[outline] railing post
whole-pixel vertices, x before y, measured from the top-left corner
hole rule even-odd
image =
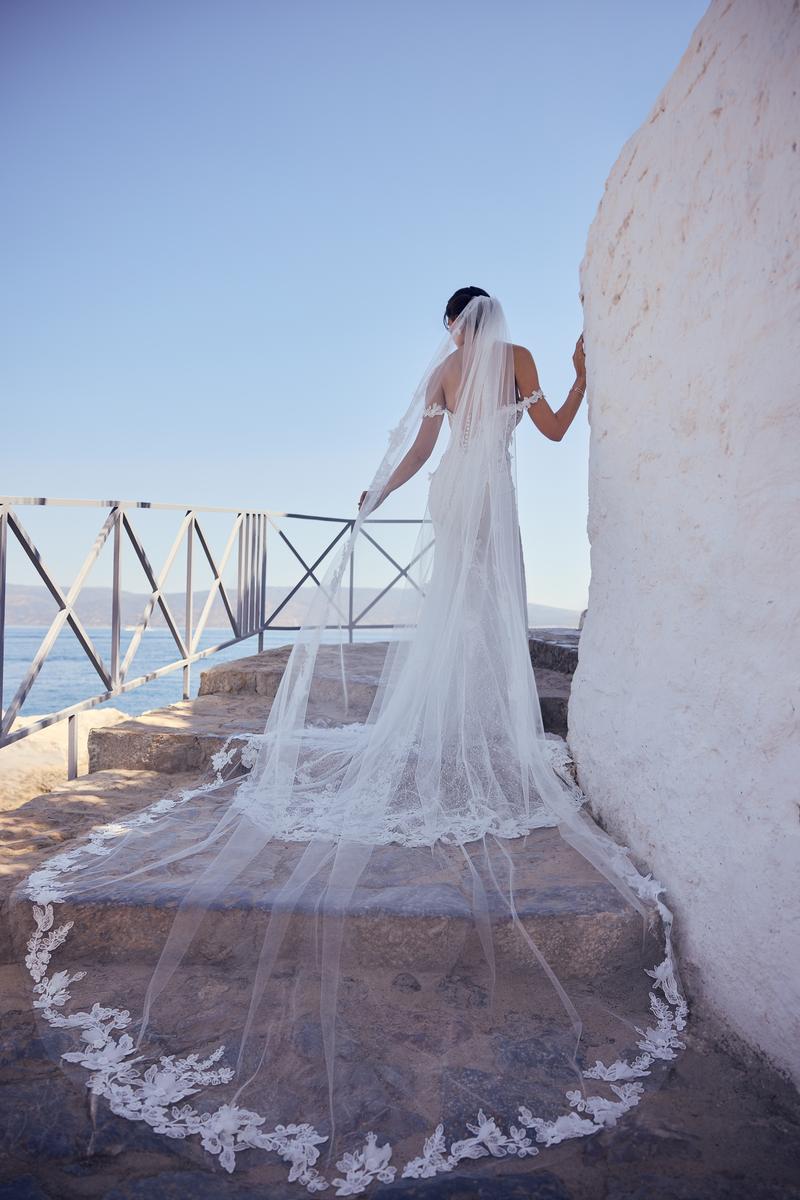
[[[255,580],[256,576],[255,563],[255,525],[256,519],[255,515],[251,513],[249,527],[248,570],[248,631],[252,633],[255,628]]]
[[[78,772],[77,720],[76,714],[72,713],[67,717],[67,773],[69,781],[77,778]]]
[[[258,565],[257,554],[257,514],[253,513],[251,518],[250,539],[249,571],[251,583],[250,588],[250,602],[249,607],[250,619],[249,628],[251,632],[256,630]]]
[[[193,598],[193,549],[195,516],[192,510],[187,510],[190,518],[187,528],[186,579],[185,608],[185,641],[188,653],[192,652]],[[189,700],[191,691],[191,663],[187,662],[183,668],[183,700]]]
[[[0,509],[0,724],[4,714],[4,677],[5,643],[6,585],[7,567],[7,535],[8,521],[7,508],[4,504]]]
[[[266,515],[262,513],[260,518],[261,526],[261,544],[259,568],[260,572],[260,599],[258,621],[259,628],[258,645],[259,654],[264,650],[264,624],[267,602],[267,548],[268,526]]]
[[[243,619],[244,615],[244,582],[243,577],[244,555],[244,525],[245,521],[244,513],[238,513],[240,519],[237,551],[238,555],[237,570],[237,614],[238,636],[242,637],[244,629]]]
[[[243,599],[242,604],[242,632],[245,637],[249,630],[249,559],[250,537],[250,514],[246,513],[243,520],[242,558]]]
[[[353,544],[350,555],[349,566],[349,597],[348,620],[348,638],[349,644],[353,644],[353,594],[354,572],[354,561],[355,545]],[[354,522],[350,521],[350,534],[352,538]]]
[[[112,615],[111,638],[111,673],[112,691],[116,694],[120,686],[121,591],[121,552],[122,530],[122,508],[117,505],[113,533]]]

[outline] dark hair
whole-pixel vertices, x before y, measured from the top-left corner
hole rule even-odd
[[[460,314],[471,300],[477,296],[489,297],[489,293],[483,289],[474,285],[470,285],[459,289],[451,296],[446,305],[443,317],[443,322],[446,326],[448,320],[452,321]]]

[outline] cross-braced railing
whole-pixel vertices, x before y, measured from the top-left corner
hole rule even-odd
[[[272,627],[288,631],[300,629],[300,624],[275,625],[276,618],[307,579],[321,588],[320,566],[353,527],[355,519],[270,511],[186,506],[135,501],[69,500],[46,498],[0,497],[0,749],[62,720],[68,721],[67,758],[69,779],[77,777],[77,713],[96,706],[177,669],[183,669],[183,698],[189,699],[192,664],[257,634],[259,652],[263,649],[263,632]],[[7,708],[2,708],[6,653],[6,609],[9,539],[14,537],[58,608]],[[27,506],[70,506],[108,509],[107,515],[68,591],[60,587],[16,510]],[[101,692],[42,716],[19,728],[13,727],[38,676],[64,627],[70,628],[102,684]],[[86,578],[110,537],[112,541],[111,646],[107,663],[101,655],[75,609]],[[335,607],[352,643],[354,629],[381,629],[389,626],[364,622],[364,618],[385,594],[402,580],[420,590],[409,571],[433,543],[433,539],[404,567],[364,526],[421,524],[414,519],[366,518],[362,525],[362,536],[383,555],[396,570],[396,576],[355,615],[354,610],[354,554],[350,555],[346,613]],[[123,657],[121,638],[121,573],[123,540],[129,540],[151,589]],[[127,512],[138,508],[179,511],[184,515],[159,571],[154,570],[141,539],[134,530]],[[131,664],[158,607],[177,650],[177,657],[154,670],[129,679]],[[302,567],[303,574],[275,608],[268,613],[268,534],[279,537]],[[329,523],[338,528],[322,551],[309,563],[276,521],[280,518]],[[164,589],[168,575],[185,544],[186,572],[185,606],[181,617],[173,611]],[[211,513],[231,514],[231,524],[221,557],[215,559],[200,519]],[[210,647],[198,648],[216,599],[220,599],[233,635]],[[212,584],[197,620],[193,608],[195,553],[198,546],[211,571]],[[222,577],[234,553],[237,583],[235,597],[226,587]]]

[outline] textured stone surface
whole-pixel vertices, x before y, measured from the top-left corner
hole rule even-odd
[[[48,1195],[32,1175],[23,1175],[8,1183],[0,1185],[0,1200],[48,1200]]]
[[[527,931],[561,978],[598,977],[608,971],[640,970],[658,960],[661,932],[654,926],[646,946],[642,945],[642,919],[592,865],[550,828],[538,830],[506,848],[514,863],[516,910]],[[394,975],[408,967],[435,970],[472,926],[472,874],[459,847],[443,847],[434,859],[429,850],[391,845],[377,848],[352,897],[349,932],[352,971],[392,966]],[[174,917],[181,869],[175,865],[173,876],[151,883],[116,882],[113,889],[93,890],[83,899],[79,893],[59,906],[59,918],[76,922],[69,941],[73,960],[113,961],[123,946],[126,962],[151,962],[154,945],[162,945]],[[262,859],[256,873],[244,871],[205,923],[186,962],[215,962],[229,947],[256,946],[275,903],[275,886],[264,880]],[[498,960],[527,970],[530,957],[511,920],[505,903],[493,888],[484,856],[478,845],[472,855],[474,869],[484,877],[489,914],[498,926],[496,941]],[[286,956],[315,929],[319,897],[312,889],[292,911],[285,943]],[[20,955],[30,931],[30,907],[19,889],[11,898],[9,924]],[[269,870],[285,880],[305,849],[302,844],[290,843],[277,847]],[[218,793],[196,799],[197,811],[189,818],[195,828],[220,801]],[[497,854],[491,870],[499,873],[506,861]],[[410,877],[419,881],[413,892],[399,882]],[[479,944],[474,947],[475,961],[483,961]]]
[[[798,126],[800,19],[792,1],[714,0],[646,121],[621,150],[592,226],[582,267],[590,424],[589,521],[593,578],[569,707],[570,746],[595,815],[661,879],[676,916],[677,945],[692,998],[705,997],[744,1035],[800,1080],[800,913],[797,781],[800,768],[797,691],[800,619],[800,477],[797,466],[800,426],[796,355],[800,305],[800,137]]]
[[[270,700],[260,695],[242,694],[201,696],[131,718],[109,729],[94,729],[89,736],[90,772],[118,769],[155,770],[167,773],[202,771],[230,735],[237,733],[259,733],[263,731],[269,709]]]
[[[154,770],[171,773],[203,770],[228,736],[237,733],[262,733],[291,649],[289,645],[204,670],[198,697],[119,722],[111,728],[93,730],[89,736],[89,768],[92,772],[115,769]],[[342,649],[345,656],[350,709],[346,718],[342,717],[339,646],[323,645],[319,648],[306,719],[318,723],[366,720],[375,696],[388,642],[346,644]],[[534,667],[545,730],[564,737],[567,730],[567,711],[571,676],[556,665],[567,665],[575,649],[568,643],[543,639],[542,664]]]
[[[64,720],[38,731],[19,741],[4,747],[0,753],[0,811],[5,811],[62,784],[67,778],[67,744],[68,722]],[[118,723],[126,719],[126,714],[115,708],[93,708],[76,714],[78,757],[78,774],[85,773],[88,768],[87,738],[90,728]],[[13,730],[32,724],[37,718],[32,714],[15,720]]]
[[[578,650],[580,634],[578,630],[567,628],[553,627],[545,628],[529,629],[529,647],[532,663],[535,669],[542,667],[570,675],[574,672],[578,659]]]
[[[701,1010],[692,1012],[686,1049],[676,1064],[658,1064],[644,1104],[612,1130],[547,1149],[530,1160],[491,1159],[468,1165],[465,1175],[395,1182],[372,1191],[386,1200],[522,1200],[674,1200],[798,1200],[800,1103],[794,1090],[754,1060]],[[244,1154],[233,1178],[222,1173],[194,1141],[172,1141],[114,1116],[103,1103],[93,1113],[83,1078],[68,1077],[56,1066],[36,1027],[30,1005],[30,980],[17,959],[0,971],[0,1200],[144,1200],[163,1196],[179,1200],[247,1200],[249,1196],[283,1200],[306,1193],[286,1183],[286,1169],[257,1155]],[[5,832],[15,854],[6,861],[3,887],[6,898],[14,880],[57,847],[65,847],[95,824],[126,814],[197,778],[194,774],[171,776],[151,772],[105,771],[76,781],[4,814]],[[594,920],[599,909],[614,919],[614,892],[606,894],[582,858],[564,888],[565,860],[554,851],[555,830],[544,830],[528,839],[520,895],[537,920],[554,925],[571,905],[578,919]],[[349,978],[346,990],[360,1022],[381,1032],[391,1019],[395,1036],[405,1013],[409,1063],[436,1052],[438,1043],[426,1025],[425,996],[432,979],[397,966],[375,969],[367,982]],[[458,969],[434,982],[439,1002],[451,1015],[454,1038],[470,1067],[450,1067],[452,1087],[491,1089],[492,1079],[483,1068],[475,1030],[487,1012],[486,982],[468,972],[463,957]],[[410,866],[403,852],[390,847],[365,880],[378,921],[385,920],[393,888]],[[230,978],[215,979],[213,965],[201,963],[187,970],[185,992],[206,1006],[210,1020],[224,1020]],[[520,1039],[514,1022],[502,1029],[493,1017],[492,1030],[507,1061],[549,1079],[552,1064],[539,1058],[535,1042]],[[597,1044],[604,1027],[593,1020],[594,1037],[583,1043],[587,1061],[610,1056],[619,1027],[608,1027],[609,1046]],[[312,1053],[321,1043],[319,1024],[297,1021],[298,1051]],[[444,914],[445,901],[458,899],[431,878],[433,908],[452,929],[458,921]],[[644,993],[647,979],[626,969],[624,952],[618,959],[617,995],[630,989],[635,978]],[[91,985],[110,996],[111,972],[93,961]],[[370,1075],[356,1053],[351,1062],[354,1084],[369,1093]],[[502,1011],[512,1016],[525,992],[502,997]],[[524,870],[529,870],[535,884],[526,897]],[[131,945],[122,942],[123,957],[130,970]],[[641,924],[636,922],[636,942],[641,947]]]
[[[615,1128],[546,1149],[532,1159],[483,1159],[467,1166],[464,1175],[377,1185],[371,1193],[382,1200],[595,1200],[800,1200],[800,1102],[795,1091],[757,1063],[732,1054],[715,1019],[695,1012],[686,1050],[676,1064],[666,1066],[659,1087]],[[290,1200],[307,1194],[285,1182],[285,1171],[243,1154],[234,1176],[226,1175],[185,1143],[174,1142],[145,1130],[137,1140],[131,1123],[98,1113],[104,1128],[102,1150],[92,1143],[85,1087],[70,1082],[52,1062],[39,1066],[53,1100],[45,1109],[38,1109],[34,1094],[20,1087],[19,1078],[0,1065],[0,1124],[31,1130],[21,1139],[11,1139],[0,1159],[0,1200],[162,1200],[264,1200]],[[72,1133],[76,1150],[66,1154],[59,1123]],[[15,992],[4,975],[0,995],[2,1007]],[[42,1124],[48,1112],[53,1124]]]
[[[568,726],[568,705],[572,676],[557,670],[537,666],[534,671],[542,716],[544,730],[566,737]]]
[[[800,1102],[795,1091],[747,1053],[701,1008],[692,1012],[686,1049],[675,1064],[659,1064],[644,1104],[612,1130],[547,1149],[531,1160],[480,1160],[465,1176],[399,1181],[374,1191],[388,1200],[432,1200],[440,1196],[501,1200],[516,1196],[624,1200],[797,1200],[800,1153]],[[84,1077],[68,1078],[52,1060],[38,1034],[30,1005],[30,980],[18,960],[0,972],[0,1127],[5,1133],[0,1160],[0,1200],[83,1200],[87,1198],[130,1200],[262,1197],[283,1200],[305,1194],[287,1183],[284,1167],[244,1154],[234,1177],[225,1176],[195,1143],[170,1140],[115,1117],[101,1104],[92,1119]],[[14,875],[28,871],[57,844],[68,845],[93,824],[126,814],[192,778],[130,772],[104,772],[78,781],[18,808],[17,862],[6,863],[6,891]],[[472,1025],[486,1010],[483,984],[463,974],[450,976],[440,992],[468,1041]],[[382,1009],[416,1003],[424,993],[426,978],[389,968],[373,981],[379,998],[369,1003]],[[213,1013],[226,996],[215,1002],[212,972],[201,964],[187,980],[187,993],[200,997]],[[528,843],[532,866],[545,874],[556,867],[545,837]],[[508,1035],[505,1051],[527,1069],[536,1065],[535,1047],[519,1045]],[[422,1054],[436,1050],[422,1022],[409,1041],[409,1051]],[[301,1048],[319,1045],[319,1026],[297,1026]],[[403,864],[383,863],[388,886]],[[105,979],[101,974],[91,981],[105,995]],[[623,970],[619,987],[629,986],[631,975]],[[587,1058],[594,1060],[596,1046],[586,1045]],[[14,827],[7,813],[7,833]]]
[[[346,644],[341,647],[327,644],[320,645],[315,663],[314,678],[318,687],[317,698],[323,698],[326,682],[331,686],[328,698],[338,698],[340,691],[340,648],[348,671],[348,683],[353,680],[357,701],[371,703],[389,643],[385,641]],[[249,692],[273,698],[292,649],[292,645],[288,644],[230,663],[220,664],[202,672],[199,695],[222,694]],[[359,695],[359,684],[364,686]]]
[[[381,1200],[474,1200],[571,1200],[571,1195],[560,1180],[549,1171],[540,1170],[534,1175],[529,1172],[510,1174],[501,1178],[486,1179],[477,1174],[453,1178],[444,1176],[428,1180],[397,1180],[393,1184],[380,1186],[375,1190],[374,1195]]]
[[[698,1179],[678,1179],[648,1172],[631,1182],[620,1181],[606,1195],[605,1200],[732,1200],[738,1196],[743,1200],[798,1200],[800,1196],[800,1184],[770,1183],[761,1180],[733,1179],[724,1176]]]
[[[234,1180],[223,1180],[200,1171],[164,1171],[143,1178],[122,1182],[104,1195],[103,1200],[172,1200],[264,1200],[264,1193],[245,1186],[241,1186]],[[271,1200],[283,1200],[296,1190],[287,1188],[269,1192]]]
[[[15,960],[9,934],[8,898],[17,882],[45,858],[71,847],[89,833],[93,826],[106,823],[137,811],[196,780],[196,773],[167,776],[156,772],[120,770],[98,773],[61,784],[60,788],[0,811],[0,839],[4,848],[0,865],[0,964]]]

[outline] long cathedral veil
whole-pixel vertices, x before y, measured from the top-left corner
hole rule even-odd
[[[53,857],[27,879],[14,900],[34,900],[35,931],[27,946],[35,1000],[53,1052],[88,1072],[87,1085],[118,1114],[217,1157],[231,1171],[244,1151],[266,1151],[298,1186],[355,1195],[376,1180],[460,1170],[478,1157],[528,1156],[561,1139],[596,1132],[636,1104],[655,1060],[673,1058],[687,1014],[670,946],[671,915],[655,882],[592,820],[569,770],[566,744],[545,735],[528,646],[524,580],[513,474],[513,434],[524,407],[516,391],[512,351],[502,307],[494,297],[475,297],[449,327],[395,429],[352,529],[323,579],[289,655],[262,735],[231,737],[206,778],[125,821],[97,829],[86,845]],[[413,605],[390,635],[376,682],[365,678],[360,647],[346,644],[347,568],[368,520],[429,420],[449,425],[449,441],[431,481],[409,578]],[[642,958],[640,994],[614,980],[621,964]],[[607,919],[599,935],[585,929],[600,899]],[[590,1067],[587,1046],[616,1059]],[[339,644],[323,642],[324,630],[339,626]],[[50,968],[56,954],[81,969]],[[602,1081],[606,1091],[592,1096],[587,1079]],[[101,915],[104,936],[90,936]]]

